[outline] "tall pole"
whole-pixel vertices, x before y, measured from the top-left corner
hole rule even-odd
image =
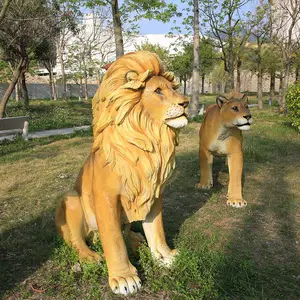
[[[199,105],[199,96],[200,80],[199,69],[200,71],[199,58],[200,39],[199,32],[199,7],[198,0],[194,0],[194,54],[193,72],[192,77],[192,96],[189,107],[189,118],[193,118],[198,115]]]

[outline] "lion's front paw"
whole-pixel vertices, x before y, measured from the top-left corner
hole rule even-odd
[[[127,295],[132,293],[136,293],[137,291],[141,289],[141,281],[139,277],[135,274],[130,274],[126,275],[109,277],[109,284],[113,292],[113,293],[118,294]]]
[[[228,199],[227,201],[227,205],[233,207],[238,208],[242,208],[246,206],[247,206],[247,202],[245,200],[241,199]]]
[[[207,190],[213,187],[213,183],[210,182],[206,183],[204,183],[200,182],[196,184],[195,187],[199,189],[203,189]]]

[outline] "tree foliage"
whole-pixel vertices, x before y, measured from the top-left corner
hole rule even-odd
[[[291,86],[290,86],[287,92],[286,97],[286,101],[289,115],[292,121],[292,125],[300,131],[300,84],[295,84]]]
[[[224,69],[228,74],[228,78],[229,80],[227,89],[235,89],[234,78],[234,74],[236,59],[237,58],[235,54],[241,52],[236,47],[243,47],[248,38],[249,33],[241,19],[240,9],[251,0],[202,0],[200,8],[203,14],[203,25],[206,30],[206,34],[211,36],[215,46],[222,51],[222,58],[224,62]],[[234,45],[234,41],[239,37],[240,41]]]
[[[3,117],[6,104],[11,93],[20,76],[23,78],[23,87],[25,83],[25,73],[28,68],[30,61],[34,59],[37,48],[47,39],[52,36],[52,32],[56,29],[53,11],[46,1],[34,0],[28,0],[24,1],[20,0],[13,0],[8,8],[6,12],[5,19],[0,28],[0,43],[2,58],[6,62],[10,63],[14,70],[10,84],[3,96],[0,107],[0,117]]]
[[[170,55],[169,50],[165,47],[161,46],[159,43],[153,44],[148,41],[144,41],[146,42],[142,42],[141,44],[136,46],[136,50],[138,51],[143,50],[152,52],[157,54],[160,58],[166,67],[168,68],[170,64]]]

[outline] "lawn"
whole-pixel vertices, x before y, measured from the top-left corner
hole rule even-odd
[[[26,116],[30,116],[29,127],[29,132],[62,128],[85,125],[90,125],[92,120],[91,105],[91,101],[85,101],[71,100],[66,101],[60,100],[55,101],[45,100],[31,100],[29,108],[24,107],[22,104],[15,102],[9,102],[6,111],[5,117]]]
[[[177,166],[164,194],[164,221],[168,242],[180,249],[180,254],[172,269],[167,270],[160,267],[151,259],[148,248],[144,245],[140,250],[140,260],[131,253],[131,259],[138,268],[143,282],[143,290],[138,294],[125,299],[300,299],[300,136],[289,124],[288,119],[278,116],[276,107],[267,107],[262,111],[252,108],[255,123],[250,131],[244,133],[244,172],[243,183],[244,197],[249,203],[245,209],[236,209],[226,206],[226,195],[228,179],[228,172],[224,158],[216,158],[214,162],[215,187],[209,191],[203,191],[193,188],[199,179],[198,150],[198,137],[199,123],[190,123],[181,133],[180,144],[177,149]],[[107,272],[105,264],[97,265],[79,265],[77,256],[57,236],[54,224],[54,209],[63,193],[73,185],[79,170],[90,151],[92,140],[90,133],[80,133],[67,137],[30,141],[26,144],[20,140],[15,142],[0,145],[2,153],[0,160],[1,246],[0,298],[11,299],[121,299],[110,292],[107,282]],[[101,245],[97,242],[92,246],[101,252]],[[213,98],[206,96],[204,103],[210,103]],[[141,226],[137,223],[134,227],[139,231]]]

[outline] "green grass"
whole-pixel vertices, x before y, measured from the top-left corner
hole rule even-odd
[[[27,108],[22,105],[15,102],[9,102],[9,103],[6,109],[6,117],[23,116],[30,116],[29,127],[30,132],[53,129],[64,128],[91,124],[92,117],[91,106],[91,101],[85,102],[87,101],[70,100],[66,101],[62,100],[53,101],[47,100],[31,100],[29,108]]]
[[[291,127],[288,119],[277,116],[276,107],[267,107],[262,111],[252,108],[255,123],[250,131],[244,133],[244,167],[243,192],[249,206],[240,210],[227,207],[225,198],[228,180],[228,172],[224,158],[214,158],[214,189],[203,191],[193,188],[199,179],[198,144],[198,123],[194,122],[182,131],[180,143],[177,149],[177,167],[164,193],[164,222],[168,243],[179,248],[180,255],[171,269],[162,268],[152,259],[148,247],[144,244],[140,249],[140,260],[131,254],[131,260],[137,267],[143,283],[142,292],[125,299],[300,299],[300,189],[299,185],[300,171],[300,135]],[[58,238],[54,224],[54,210],[63,193],[72,187],[79,171],[91,148],[92,139],[89,132],[71,136],[30,141],[28,146],[20,140],[2,145],[0,160],[1,246],[0,298],[9,299],[121,299],[110,292],[107,281],[107,271],[105,263],[94,265],[79,264],[77,255]],[[94,246],[101,253],[101,246],[98,240]],[[206,102],[214,102],[214,97],[207,97]],[[141,229],[140,224],[134,224],[137,229]]]

